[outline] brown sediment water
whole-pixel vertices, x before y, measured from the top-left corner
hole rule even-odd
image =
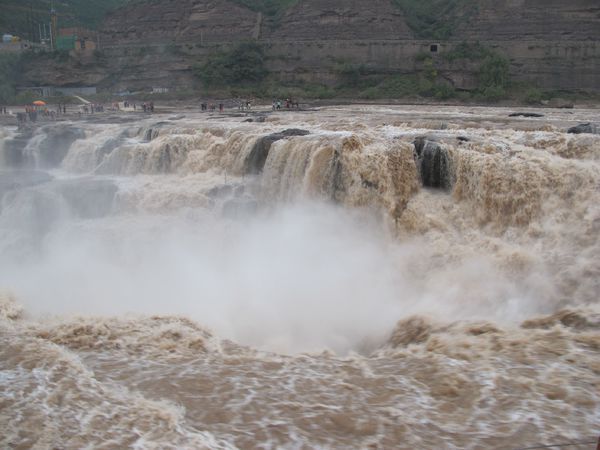
[[[594,441],[600,415],[600,135],[567,135],[566,128],[579,122],[600,121],[597,110],[541,110],[544,118],[508,119],[509,109],[496,108],[345,106],[305,112],[268,114],[264,122],[244,123],[240,117],[188,113],[185,117],[153,116],[136,122],[78,123],[39,128],[17,149],[18,130],[0,129],[0,288],[0,446],[4,448],[293,448],[297,449],[396,448],[521,448],[537,445]],[[443,188],[423,186],[422,170],[434,170]],[[428,143],[426,162],[417,153],[418,137]]]

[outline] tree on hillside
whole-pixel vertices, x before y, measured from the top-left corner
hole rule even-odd
[[[258,44],[254,42],[243,42],[226,52],[219,53],[210,57],[204,64],[194,66],[194,73],[207,85],[215,85],[226,84],[235,85],[247,83],[256,83],[262,81],[267,74],[265,63],[265,58],[263,48]]]

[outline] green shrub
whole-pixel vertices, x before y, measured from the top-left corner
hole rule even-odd
[[[480,61],[489,56],[495,53],[489,48],[484,46],[478,42],[472,43],[462,42],[443,55],[449,61],[461,60]]]
[[[369,74],[368,68],[364,65],[358,65],[347,63],[342,63],[336,67],[336,72],[341,80],[342,86],[343,87],[355,88],[364,85],[364,80],[365,76]]]
[[[376,86],[365,89],[358,94],[359,98],[368,99],[384,99],[405,98],[417,96],[428,97],[434,97],[438,99],[443,100],[456,97],[457,93],[453,87],[447,84],[437,83],[427,78],[414,75],[396,75],[387,78]]]
[[[379,86],[374,86],[366,89],[358,94],[358,97],[362,99],[374,100],[375,99],[382,98],[382,92]]]
[[[435,64],[432,58],[430,57],[428,58],[427,58],[422,61],[423,65],[423,74],[428,80],[433,81],[437,78],[438,74]]]
[[[451,62],[458,60],[468,60],[479,65],[477,72],[478,85],[474,95],[480,99],[486,101],[495,101],[506,97],[507,93],[506,91],[510,83],[510,63],[508,59],[494,50],[484,46],[478,42],[472,43],[462,42],[443,56]]]
[[[493,87],[502,88],[502,89],[506,88],[509,82],[509,61],[504,57],[498,54],[491,54],[485,58],[479,69],[478,79],[480,87],[485,89]]]
[[[305,97],[320,99],[328,99],[335,98],[336,94],[335,90],[330,87],[325,85],[315,84],[312,84],[304,86]]]
[[[415,61],[420,62],[422,62],[428,59],[431,59],[431,54],[428,52],[421,51],[414,56]]]
[[[524,94],[524,101],[528,104],[540,104],[544,98],[544,94],[540,89],[536,88],[529,88]]]
[[[506,98],[507,94],[505,88],[498,86],[491,86],[483,89],[478,92],[477,97],[482,100],[490,102],[494,102]]]
[[[434,97],[440,100],[445,100],[456,97],[456,90],[452,86],[445,84],[436,84],[433,91]]]
[[[268,73],[265,66],[265,59],[264,52],[261,46],[254,42],[244,42],[237,45],[229,51],[211,55],[204,64],[198,64],[193,67],[194,74],[200,78],[206,86],[222,86],[227,84],[234,85],[240,84],[259,83],[264,80]]]

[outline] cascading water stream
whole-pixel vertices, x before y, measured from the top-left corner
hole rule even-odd
[[[600,251],[600,135],[567,135],[559,129],[580,118],[554,113],[550,122],[503,119],[504,110],[416,113],[393,108],[361,112],[332,108],[326,112],[275,114],[262,123],[244,123],[232,116],[208,121],[202,116],[148,118],[138,123],[68,123],[24,132],[0,130],[0,287],[10,292],[0,296],[1,388],[8,403],[0,409],[1,444],[65,447],[102,446],[156,448],[304,448],[434,448],[452,442],[456,448],[484,448],[581,438],[593,433],[598,414]],[[480,111],[486,122],[475,121]]]

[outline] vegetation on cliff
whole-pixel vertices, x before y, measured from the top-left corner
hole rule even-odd
[[[46,24],[47,27],[50,22],[50,11],[53,5],[58,15],[58,23],[59,27],[81,26],[87,28],[94,29],[98,27],[108,12],[126,4],[130,0],[64,0],[51,2],[50,0],[29,0],[25,3],[21,0],[2,0],[2,12],[0,16],[0,33],[11,33],[26,39],[38,40],[39,28],[38,24]]]
[[[299,0],[233,0],[234,2],[251,10],[256,12],[260,12],[268,16],[272,17],[277,16],[281,14],[288,8],[299,2]]]
[[[508,59],[499,53],[479,43],[469,43],[463,42],[457,46],[450,52],[445,55],[445,59],[451,62],[457,62],[463,65],[468,62],[477,66],[477,77],[478,85],[474,92],[478,96],[487,100],[499,100],[505,97],[511,84],[509,71],[510,67],[510,63]]]
[[[452,51],[435,58],[428,53],[423,53],[416,56],[414,62],[415,70],[411,73],[383,73],[363,64],[354,64],[348,61],[339,60],[335,69],[337,84],[328,86],[298,81],[282,83],[277,76],[268,72],[269,58],[262,46],[256,42],[245,42],[236,45],[227,51],[216,53],[194,66],[194,73],[202,81],[207,92],[232,93],[269,97],[331,98],[336,97],[375,99],[430,98],[439,100],[458,99],[463,100],[496,101],[506,98],[511,87],[509,72],[509,60],[499,53],[478,43],[473,44],[465,43],[459,45]],[[477,85],[469,91],[456,89],[443,74],[448,62],[472,67]]]
[[[418,38],[445,40],[451,37],[455,29],[472,15],[476,11],[477,5],[476,0],[392,0],[395,5],[401,9],[408,24]]]
[[[257,42],[243,42],[238,44],[229,50],[217,53],[208,58],[204,63],[195,65],[193,68],[195,75],[199,77],[207,86],[238,85],[245,85],[259,83],[263,81],[267,74],[267,70],[265,66],[265,57],[263,49]]]

